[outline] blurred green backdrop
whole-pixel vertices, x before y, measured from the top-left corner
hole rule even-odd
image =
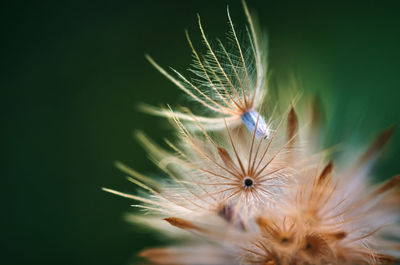
[[[125,264],[138,262],[134,257],[136,251],[152,244],[161,244],[152,234],[124,222],[121,215],[130,210],[131,201],[113,196],[101,191],[102,186],[129,192],[136,190],[112,164],[117,159],[125,162],[141,172],[156,172],[155,168],[147,159],[143,151],[131,136],[133,129],[145,130],[152,138],[160,140],[169,133],[161,119],[147,116],[134,110],[138,101],[154,104],[179,102],[181,93],[145,61],[144,54],[149,52],[160,64],[184,70],[191,61],[190,50],[185,41],[183,28],[189,29],[198,47],[200,43],[195,14],[199,11],[210,38],[223,37],[227,29],[226,4],[230,5],[231,12],[238,28],[245,22],[239,0],[167,1],[142,1],[15,1],[4,4],[1,10],[1,56],[2,70],[0,75],[2,126],[2,192],[5,209],[2,218],[5,222],[3,236],[6,264]],[[400,27],[399,8],[393,3],[386,1],[290,1],[248,0],[248,5],[257,12],[262,26],[268,30],[271,69],[278,74],[294,74],[300,78],[302,89],[317,91],[328,108],[332,122],[329,127],[330,143],[353,141],[361,146],[382,129],[399,121],[400,77]],[[397,131],[375,170],[377,177],[385,178],[400,172],[400,135]]]

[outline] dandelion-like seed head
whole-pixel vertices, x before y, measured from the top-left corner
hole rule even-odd
[[[156,163],[171,176],[175,184],[164,189],[164,194],[160,194],[161,197],[173,194],[174,198],[166,198],[167,203],[176,204],[177,194],[181,193],[187,207],[198,213],[210,211],[218,213],[227,220],[234,222],[236,217],[241,218],[244,223],[253,215],[256,210],[268,204],[276,204],[284,194],[284,190],[293,181],[291,177],[292,165],[285,162],[286,160],[289,142],[281,141],[275,134],[267,141],[255,137],[256,131],[251,134],[242,130],[232,131],[227,124],[221,141],[217,143],[204,129],[200,128],[201,134],[191,133],[179,119],[175,118],[175,123],[184,139],[179,146],[169,143],[175,152],[168,154],[158,148],[154,148],[152,144],[146,144],[147,149],[155,156],[159,153],[167,154],[156,159]],[[227,216],[221,213],[221,207],[225,213],[229,207]],[[203,126],[198,122],[198,126]]]

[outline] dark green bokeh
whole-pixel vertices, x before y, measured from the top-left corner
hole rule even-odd
[[[160,142],[168,133],[167,125],[157,118],[147,116],[134,110],[137,102],[145,102],[155,105],[162,103],[177,103],[181,93],[145,61],[144,54],[149,52],[160,64],[184,70],[191,61],[190,50],[185,41],[183,28],[189,29],[197,46],[200,42],[196,22],[196,13],[200,12],[210,38],[223,36],[227,30],[226,4],[229,3],[232,15],[238,27],[245,22],[239,1],[147,1],[66,1],[32,2],[14,1],[1,9],[2,41],[1,57],[2,67],[0,85],[2,89],[2,168],[4,203],[3,218],[6,222],[3,239],[6,264],[124,264],[133,261],[135,252],[154,243],[159,244],[155,235],[122,221],[122,214],[130,210],[130,201],[106,194],[99,189],[103,186],[133,193],[135,189],[113,165],[113,160],[121,160],[143,172],[156,172],[143,151],[131,136],[133,129],[141,129]],[[329,143],[352,141],[361,146],[382,129],[399,122],[400,56],[400,21],[397,7],[389,2],[377,1],[342,2],[338,1],[261,1],[249,0],[248,5],[257,12],[263,27],[269,30],[270,66],[277,75],[297,75],[301,80],[301,88],[317,92],[327,106],[331,122],[328,128]],[[399,172],[400,134],[396,133],[375,171],[378,177],[385,178]]]

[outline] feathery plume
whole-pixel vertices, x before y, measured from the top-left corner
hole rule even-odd
[[[244,8],[248,21],[249,28],[246,28],[246,36],[243,41],[239,40],[238,34],[233,23],[228,8],[227,12],[230,27],[229,44],[234,49],[228,50],[221,40],[217,40],[217,45],[213,48],[206,35],[199,15],[198,22],[203,40],[208,52],[204,55],[199,54],[195,48],[186,30],[186,38],[192,50],[194,59],[192,67],[189,71],[193,74],[192,81],[171,67],[177,77],[173,76],[154,61],[150,56],[145,55],[149,62],[162,74],[188,95],[192,99],[203,107],[209,114],[208,116],[197,116],[196,120],[202,123],[207,130],[213,130],[224,129],[224,121],[232,128],[238,126],[241,122],[252,132],[256,130],[256,138],[268,138],[271,132],[268,124],[258,112],[266,93],[265,87],[266,83],[266,61],[265,56],[260,49],[263,45],[261,41],[257,36],[255,24],[251,17],[245,2],[243,1]],[[171,113],[165,109],[159,109],[146,105],[141,105],[143,110],[156,115],[171,117]],[[174,115],[185,121],[195,122],[193,117],[177,110]],[[199,129],[196,125],[191,129]]]

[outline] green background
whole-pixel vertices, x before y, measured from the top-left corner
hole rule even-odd
[[[159,1],[14,1],[3,5],[1,11],[1,70],[0,75],[2,124],[1,128],[3,220],[2,248],[5,253],[2,264],[122,264],[135,263],[134,254],[148,245],[162,243],[157,236],[123,221],[121,216],[130,209],[131,201],[106,194],[100,188],[104,186],[128,192],[135,192],[135,187],[124,179],[124,175],[113,166],[113,161],[119,159],[143,173],[158,172],[132,137],[132,131],[139,128],[158,141],[169,134],[167,123],[139,112],[134,108],[140,101],[155,105],[163,103],[175,104],[182,101],[181,93],[145,61],[144,54],[149,52],[160,64],[185,70],[191,60],[189,47],[185,41],[184,28],[189,29],[196,45],[200,45],[199,32],[196,25],[196,12],[200,13],[209,38],[223,37],[227,30],[226,4],[230,5],[232,16],[238,27],[245,22],[240,1]],[[349,142],[361,147],[381,130],[399,122],[400,77],[400,28],[399,7],[389,1],[263,1],[249,0],[248,5],[256,11],[263,27],[268,30],[271,69],[278,75],[298,76],[303,90],[317,91],[325,104],[331,121],[328,131],[328,143]],[[400,151],[400,135],[397,131],[375,170],[375,176],[386,178],[399,173]]]

